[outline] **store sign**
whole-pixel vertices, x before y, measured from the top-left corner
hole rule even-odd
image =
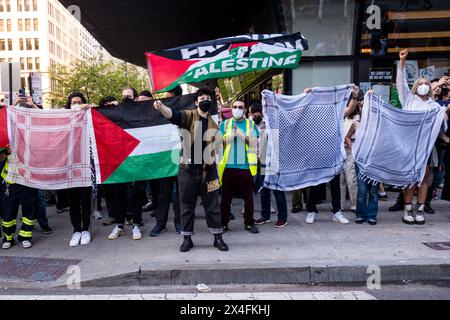
[[[371,82],[380,83],[391,83],[392,81],[392,76],[393,72],[392,68],[371,68],[369,72],[369,78]]]

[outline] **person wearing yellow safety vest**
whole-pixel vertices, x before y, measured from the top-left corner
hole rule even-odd
[[[253,187],[253,178],[257,173],[257,140],[259,132],[254,122],[249,120],[244,117],[245,107],[245,103],[238,100],[233,103],[232,108],[233,117],[221,123],[220,130],[223,136],[224,144],[224,152],[223,157],[219,165],[219,176],[222,186],[222,196],[221,207],[222,223],[225,232],[229,230],[228,225],[230,220],[231,204],[233,196],[236,191],[243,196],[245,205],[244,216],[245,229],[254,235],[260,232],[255,225],[254,216]]]
[[[38,190],[17,184],[13,184],[6,180],[8,173],[8,162],[7,159],[1,171],[1,186],[0,190],[1,194],[1,201],[3,213],[2,222],[2,232],[3,238],[2,249],[10,249],[15,243],[14,237],[16,230],[18,210],[20,205],[22,208],[22,224],[18,239],[22,246],[27,249],[32,247],[32,234],[35,222],[36,210],[36,205],[38,197]],[[0,152],[7,156],[9,153],[9,149],[5,150],[0,150]]]

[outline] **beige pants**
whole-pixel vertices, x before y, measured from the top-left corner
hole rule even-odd
[[[341,176],[341,209],[344,209],[344,205],[346,201],[346,193],[348,188],[351,205],[351,209],[356,209],[357,195],[357,178],[356,174],[355,161],[352,152],[347,147],[345,148],[347,155],[347,159],[345,165],[345,169]]]

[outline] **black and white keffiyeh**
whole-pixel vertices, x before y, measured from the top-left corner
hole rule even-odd
[[[266,167],[265,187],[270,189],[284,191],[291,191],[328,182],[343,171],[346,155],[344,147],[344,111],[352,91],[352,85],[345,85],[337,87],[321,88],[314,88],[311,93],[290,96],[280,95],[266,90],[262,92],[263,112],[267,127],[268,141],[266,161]]]
[[[356,135],[356,139],[352,150],[362,178],[376,182],[383,182],[398,187],[407,187],[421,184],[425,176],[427,163],[443,123],[445,108],[438,108],[432,107],[419,110],[401,110],[391,106],[373,94],[366,94],[361,123]]]

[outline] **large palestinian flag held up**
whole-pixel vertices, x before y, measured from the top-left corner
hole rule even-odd
[[[96,179],[98,184],[110,184],[149,180],[174,176],[178,174],[180,147],[181,149],[179,129],[162,116],[160,112],[154,109],[154,100],[148,101],[123,103],[116,107],[99,108],[91,111],[92,121],[91,136],[94,137],[93,146],[94,161],[96,170]],[[164,104],[174,110],[189,110],[195,108],[193,94],[161,100]],[[217,114],[216,104],[210,114]]]
[[[299,64],[303,50],[308,50],[308,41],[299,33],[285,35],[279,34],[245,35],[204,42],[156,52],[147,53],[147,58],[149,73],[156,93],[169,91],[178,85],[188,83],[197,83],[209,79],[214,79],[230,77],[252,71],[277,68],[297,68]]]

